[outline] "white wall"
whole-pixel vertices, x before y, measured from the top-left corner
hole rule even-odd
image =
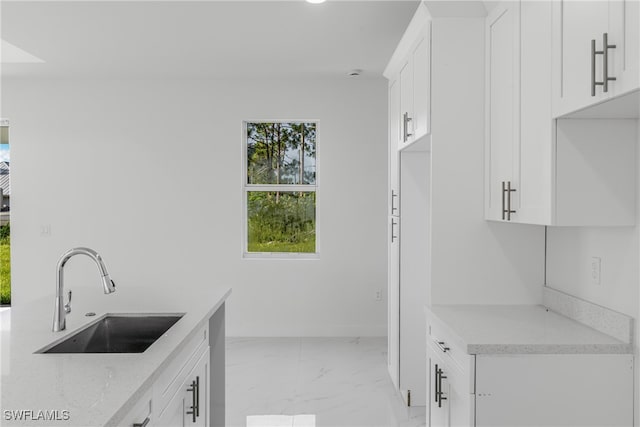
[[[636,207],[636,227],[548,227],[547,236],[547,286],[631,316],[635,318],[636,361],[638,356],[638,344],[640,340],[640,329],[638,322],[640,311],[640,228],[640,209]],[[591,257],[601,257],[601,285],[592,284],[590,277],[590,265]],[[640,382],[640,370],[636,362],[636,376],[635,387],[637,396]],[[638,402],[636,398],[636,407],[635,426],[640,425]],[[640,183],[637,178],[636,204],[640,203]],[[636,147],[637,165],[640,165],[640,150]],[[640,145],[640,124],[638,131]]]
[[[233,286],[233,293],[227,305],[228,335],[261,336],[386,335],[386,303],[374,300],[375,291],[386,289],[386,82],[382,79],[346,79],[287,81],[133,80],[120,81],[4,79],[2,97],[3,115],[11,119],[12,157],[12,245],[13,302],[16,307],[39,296],[54,294],[55,264],[62,251],[83,244],[100,251],[120,288],[144,285],[175,288],[177,293],[191,287],[196,298],[198,289],[221,284]],[[243,119],[273,119],[319,119],[319,184],[320,260],[241,260],[241,124]],[[72,260],[67,267],[67,287],[82,292],[101,292],[95,268],[85,259]],[[41,236],[41,226],[50,224],[51,236]],[[76,312],[82,312],[82,301],[74,297]]]
[[[595,228],[591,227],[548,227],[547,263],[547,286],[634,317],[638,314],[639,283],[638,266],[639,253],[638,248],[638,235],[636,227]],[[601,285],[591,284],[590,271],[591,257],[601,257]]]
[[[439,18],[432,22],[432,139],[431,206],[432,260],[430,304],[541,304],[544,276],[544,227],[498,223],[484,220],[484,77],[484,18]]]

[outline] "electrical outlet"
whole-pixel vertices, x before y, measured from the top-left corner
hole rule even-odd
[[[601,285],[601,257],[592,257],[590,264],[590,273],[591,283],[596,286]]]
[[[381,301],[382,299],[382,292],[381,290],[377,290],[375,293],[375,300],[377,301]]]

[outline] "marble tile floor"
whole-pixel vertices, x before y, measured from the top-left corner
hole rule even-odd
[[[395,390],[387,373],[386,360],[386,338],[228,338],[226,358],[226,426],[231,427],[360,427],[419,427],[425,424],[425,407],[407,408]]]

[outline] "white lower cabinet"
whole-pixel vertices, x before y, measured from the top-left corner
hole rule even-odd
[[[435,427],[454,426],[469,426],[474,425],[474,403],[472,385],[469,380],[469,374],[465,374],[462,368],[457,365],[433,343],[429,343],[427,350],[429,387],[428,392],[429,398],[427,416],[428,420],[427,425]],[[469,360],[474,359],[470,355]]]
[[[186,342],[178,354],[168,365],[151,387],[133,407],[118,425],[125,427],[205,427],[210,425],[210,351],[207,325],[197,331],[193,338]]]
[[[430,324],[430,333],[427,337],[427,426],[434,427],[450,426],[505,427],[532,426],[633,426],[633,355],[625,354],[485,354],[469,355],[445,332]]]
[[[528,426],[633,426],[633,356],[616,354],[521,354],[517,355],[476,355],[476,407],[475,426],[508,427]]]
[[[156,426],[178,427],[188,427],[186,426],[203,427],[209,425],[208,416],[208,404],[207,406],[209,392],[208,387],[209,353],[209,349],[207,346],[200,356],[196,364],[188,374],[174,395],[165,408],[162,408],[157,421]]]

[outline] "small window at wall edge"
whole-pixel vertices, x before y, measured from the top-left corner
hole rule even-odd
[[[317,217],[318,197],[318,158],[319,120],[290,120],[274,119],[270,120],[244,120],[242,125],[242,256],[246,259],[319,259],[319,222]]]
[[[11,194],[10,188],[10,171],[9,120],[0,118],[0,224],[0,311],[8,309],[11,305],[11,278],[10,245],[10,203],[9,199]]]

